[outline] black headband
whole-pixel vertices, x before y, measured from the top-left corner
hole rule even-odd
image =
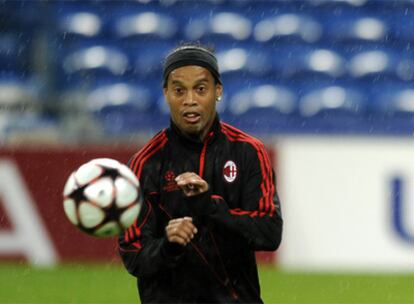
[[[168,77],[171,72],[176,69],[183,66],[194,65],[203,67],[208,69],[217,82],[221,84],[221,82],[217,60],[214,54],[205,49],[195,46],[185,46],[174,51],[168,55],[166,59],[164,64],[163,75],[163,86],[166,87]]]

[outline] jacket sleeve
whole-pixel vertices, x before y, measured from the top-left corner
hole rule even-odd
[[[215,224],[224,227],[241,236],[252,250],[265,250],[272,251],[277,249],[281,243],[283,221],[281,216],[280,203],[276,190],[275,179],[275,175],[271,165],[270,160],[264,146],[262,144],[246,149],[244,166],[241,170],[243,179],[241,185],[239,202],[226,202],[222,197],[210,192],[204,193],[198,198],[200,204],[199,208],[205,210],[204,214]],[[229,208],[229,205],[234,206],[238,208]]]
[[[143,205],[139,216],[136,222],[119,237],[119,253],[124,264],[129,273],[135,276],[150,276],[158,272],[162,268],[174,267],[179,261],[183,251],[180,245],[172,244],[167,241],[162,229],[158,228],[156,212],[154,209],[154,197],[149,196]]]
[[[123,233],[119,237],[118,243],[120,256],[128,272],[135,276],[150,276],[158,272],[162,268],[176,266],[180,259],[184,250],[180,245],[167,242],[165,234],[165,227],[159,223],[159,216],[158,199],[159,201],[158,189],[155,180],[158,171],[147,161],[144,165],[145,154],[140,152],[130,160],[129,165],[140,180],[142,192],[144,196],[144,202],[141,208],[140,214],[134,224]]]

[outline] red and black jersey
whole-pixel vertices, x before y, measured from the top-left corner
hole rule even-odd
[[[170,128],[161,131],[130,159],[129,165],[140,180],[145,199],[140,215],[135,224],[119,238],[119,251],[126,268],[133,275],[137,277],[140,298],[142,303],[262,303],[256,262],[254,252],[260,250],[276,250],[281,242],[282,224],[280,205],[275,186],[275,176],[267,152],[260,141],[227,124],[220,122],[217,117],[211,131],[203,142],[185,136],[172,123]],[[191,216],[199,232],[186,247],[166,241],[165,229],[170,219]],[[185,197],[174,181],[175,177],[184,172],[195,172],[209,183],[209,191],[194,197]]]

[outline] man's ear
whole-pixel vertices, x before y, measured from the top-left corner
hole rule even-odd
[[[170,105],[167,95],[168,90],[167,87],[164,87],[163,90],[164,99],[168,106]]]
[[[220,84],[216,84],[216,99],[217,101],[220,97],[221,98],[223,91],[223,86]]]
[[[167,86],[163,88],[163,92],[164,98],[167,103],[169,103],[168,100],[167,96],[168,90]]]

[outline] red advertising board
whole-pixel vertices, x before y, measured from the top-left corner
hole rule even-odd
[[[62,193],[64,185],[71,172],[84,163],[94,158],[105,157],[117,159],[125,164],[136,150],[128,147],[106,147],[68,148],[63,147],[55,148],[48,147],[47,149],[36,148],[14,149],[0,151],[0,160],[7,160],[13,162],[22,178],[35,205],[34,207],[40,216],[41,221],[44,226],[56,252],[58,259],[66,261],[99,260],[107,260],[117,257],[116,239],[101,239],[91,237],[77,230],[66,218],[62,206]],[[16,228],[11,225],[3,197],[1,196],[0,201],[3,206],[0,210],[0,228],[11,231]],[[11,256],[16,256],[13,252],[9,252]],[[1,184],[8,181],[0,181]]]
[[[51,265],[62,261],[66,262],[75,261],[119,261],[116,238],[103,239],[91,237],[77,230],[67,219],[63,211],[62,198],[63,187],[70,173],[84,163],[92,159],[101,157],[112,158],[125,164],[138,148],[122,146],[111,147],[77,147],[17,148],[0,150],[0,260],[28,260],[35,264]],[[270,253],[259,254],[261,260],[268,263],[274,261],[274,255]]]

